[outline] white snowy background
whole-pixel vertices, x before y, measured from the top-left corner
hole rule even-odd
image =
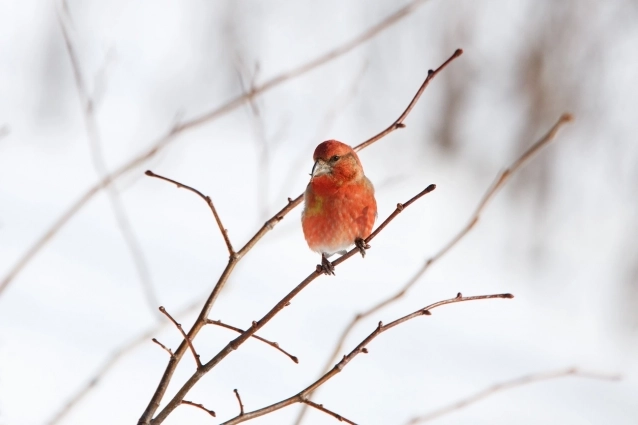
[[[227,262],[226,248],[208,208],[196,195],[142,175],[147,168],[194,186],[212,197],[235,247],[240,248],[267,219],[306,187],[314,146],[328,137],[356,145],[392,123],[405,107],[428,72],[461,47],[465,53],[432,82],[403,128],[360,153],[366,173],[376,185],[380,219],[431,182],[438,188],[400,215],[374,242],[367,258],[355,257],[337,268],[337,276],[317,279],[260,332],[300,358],[298,366],[262,342],[249,341],[198,383],[187,398],[217,411],[217,419],[186,405],[175,410],[165,424],[216,424],[238,413],[233,388],[239,389],[247,410],[254,410],[298,392],[316,378],[344,326],[359,312],[394,292],[464,225],[492,179],[567,111],[577,118],[494,199],[476,228],[424,276],[406,297],[360,324],[345,345],[348,352],[382,320],[386,322],[461,291],[465,296],[511,291],[517,298],[450,305],[385,333],[317,393],[314,400],[360,424],[399,424],[497,383],[523,375],[568,367],[623,376],[619,383],[569,377],[509,390],[436,420],[440,424],[637,424],[638,410],[638,6],[631,0],[512,1],[430,0],[401,21],[336,60],[256,98],[257,117],[247,104],[221,118],[179,135],[168,148],[115,182],[144,255],[159,303],[174,313],[193,303],[200,306]],[[98,179],[71,65],[57,17],[62,14],[89,90],[95,94],[95,114],[107,168],[111,171],[149,147],[176,122],[204,114],[243,92],[240,80],[260,82],[303,63],[347,41],[400,8],[406,1],[339,1],[69,0],[67,14],[60,3],[44,0],[0,0],[0,277],[4,277],[41,235]],[[166,319],[150,308],[105,192],[101,192],[74,216],[0,294],[0,425],[47,424],[117,349]],[[313,270],[318,258],[304,243],[297,207],[241,261],[210,316],[246,328]],[[137,424],[169,358],[150,338],[120,358],[107,375],[58,423],[66,424]],[[208,358],[236,334],[211,326],[195,339],[203,358]],[[299,404],[252,421],[257,424],[293,424]],[[194,361],[186,354],[169,388],[169,398],[193,371]],[[181,339],[175,328],[167,325],[153,335],[173,349]],[[337,420],[311,408],[304,424],[332,424]],[[188,327],[197,311],[177,318]]]

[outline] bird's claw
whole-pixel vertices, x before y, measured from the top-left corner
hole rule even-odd
[[[370,248],[371,248],[371,246],[365,242],[365,240],[361,238],[357,238],[355,241],[355,245],[358,249],[363,258],[364,256],[365,258],[366,250]]]
[[[326,275],[335,275],[335,269],[333,264],[322,254],[322,260],[321,265],[317,265],[317,271],[322,273]]]

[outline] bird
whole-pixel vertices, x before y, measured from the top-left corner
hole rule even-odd
[[[312,168],[311,177],[304,194],[304,208],[302,214],[302,227],[305,239],[310,249],[321,254],[321,264],[317,270],[327,275],[334,275],[334,266],[327,258],[336,253],[345,254],[350,246],[355,245],[363,257],[370,246],[364,241],[371,233],[377,214],[377,208],[373,184],[365,175],[360,159],[351,146],[336,140],[327,140],[317,146],[313,155],[314,164]]]

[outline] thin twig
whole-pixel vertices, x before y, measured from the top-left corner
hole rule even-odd
[[[235,389],[233,390],[237,399],[240,409],[239,417],[244,415],[244,407],[239,393],[237,389]]]
[[[200,368],[189,378],[160,412],[150,423],[153,425],[160,425],[168,416],[180,403],[196,383],[207,373],[211,370],[232,352],[238,349],[243,343],[271,320],[276,315],[287,306],[288,306],[293,298],[312,282],[323,274],[319,268],[314,271],[300,283],[289,293],[283,298],[265,315],[258,321],[254,322],[252,326],[238,337],[230,342],[209,361]],[[389,222],[395,218],[398,213],[396,210],[385,220],[378,227],[365,241],[370,242],[379,233],[379,229],[385,228]],[[429,185],[428,187],[403,204],[402,208],[397,207],[397,210],[401,210],[434,189],[434,185]],[[356,246],[333,263],[335,267],[355,255],[359,251]]]
[[[243,256],[252,249],[259,240],[300,203],[303,198],[303,193],[294,199],[288,198],[288,204],[266,222],[257,232],[229,261],[204,305],[199,315],[188,334],[192,340],[205,324],[209,314],[217,298],[223,289],[230,275]],[[184,341],[175,352],[175,358],[170,360],[157,388],[139,421],[138,425],[158,424],[179,404],[177,396],[162,411],[154,420],[153,417],[159,406],[174,372],[187,347]],[[217,356],[209,362],[211,368],[224,358],[228,353],[223,354],[220,352],[218,361]],[[299,291],[317,277],[311,275],[297,287]],[[191,383],[186,383],[182,388],[185,392],[200,378],[198,377]],[[400,115],[404,119],[412,109],[409,108]],[[248,338],[251,334],[246,335],[247,331],[236,340],[244,341],[244,334]],[[427,78],[432,79],[436,73],[429,73]],[[337,260],[337,264],[346,260],[342,258]],[[415,102],[418,96],[414,97],[411,104]],[[293,291],[291,298],[298,293]],[[424,90],[423,84],[419,92]],[[380,139],[374,136],[375,141]],[[352,250],[349,256],[354,255]],[[371,142],[365,145],[370,146]],[[282,305],[279,310],[285,306]]]
[[[181,403],[182,404],[193,406],[205,411],[206,412],[210,415],[214,417],[216,417],[216,416],[215,412],[204,407],[203,404],[193,403],[195,402],[184,400],[182,400]]]
[[[303,400],[303,403],[314,408],[330,415],[334,417],[341,422],[345,422],[352,425],[357,425],[356,423],[346,418],[341,415],[334,412],[326,408],[321,404],[318,404],[309,400]]]
[[[174,356],[174,354],[170,348],[168,348],[158,340],[156,338],[152,338],[152,341],[157,344],[167,352],[168,352],[171,358],[175,357]]]
[[[156,174],[150,170],[148,170],[144,173],[148,176],[157,178],[174,184],[179,188],[183,188],[188,190],[196,194],[204,200],[208,205],[212,212],[216,222],[224,239],[226,245],[230,256],[234,256],[235,252],[232,246],[231,242],[229,238],[227,229],[223,225],[214,205],[211,198],[198,190],[190,186],[181,183],[169,178]]]
[[[554,371],[527,375],[493,385],[468,397],[436,410],[424,415],[412,418],[405,425],[412,425],[424,423],[454,412],[501,392],[535,383],[571,376],[592,379],[614,381],[620,380],[620,376],[616,375],[607,375],[581,371],[576,368],[570,368]]]
[[[182,325],[175,320],[167,311],[163,306],[160,306],[159,309],[162,313],[168,317],[178,329],[187,343],[193,355],[197,365],[198,371],[202,366],[199,354],[198,355],[196,351],[190,337],[184,332]],[[176,358],[174,354],[171,359]]]
[[[48,425],[54,425],[58,424],[92,391],[113,368],[120,360],[140,346],[146,343],[153,336],[169,325],[169,322],[163,321],[152,326],[152,327],[127,341],[118,348],[113,351],[92,376],[88,378],[82,386],[76,390],[73,394],[64,404],[46,423]],[[196,297],[194,301],[180,310],[175,317],[182,317],[190,313],[199,307],[201,297]]]
[[[269,345],[281,352],[290,358],[294,363],[299,363],[299,359],[295,356],[282,349],[277,342],[273,342],[261,337],[257,335],[252,335],[252,337]],[[245,331],[244,330],[224,323],[219,320],[214,320],[208,319],[207,323],[219,326],[224,328],[229,329],[241,334]]]
[[[552,141],[561,127],[572,119],[571,114],[563,114],[550,130],[527,150],[506,169],[498,174],[493,184],[488,188],[465,227],[460,230],[444,247],[426,261],[420,269],[396,292],[370,308],[356,315],[344,329],[324,368],[324,374],[333,365],[342,351],[346,340],[356,325],[361,321],[400,299],[415,285],[432,265],[447,253],[468,234],[477,223],[488,203],[513,174],[529,161],[535,154]],[[294,424],[300,425],[307,409],[304,405],[299,412]]]
[[[149,268],[139,241],[136,236],[119,193],[110,179],[104,158],[101,136],[95,115],[95,99],[90,95],[83,77],[77,53],[68,32],[62,17],[58,12],[58,20],[72,68],[74,79],[80,102],[93,164],[98,178],[102,179],[106,182],[105,186],[110,205],[119,229],[131,255],[149,309],[155,317],[159,318],[156,312],[159,302],[154,290]],[[64,0],[64,10],[68,13],[68,8]]]
[[[280,409],[296,403],[307,403],[307,396],[343,370],[345,366],[359,354],[368,352],[366,347],[377,337],[382,333],[412,319],[418,317],[431,315],[431,310],[441,306],[461,302],[496,298],[505,299],[513,298],[513,295],[508,293],[502,294],[483,295],[464,297],[460,292],[456,297],[434,303],[384,325],[381,321],[372,333],[371,333],[352,350],[349,354],[345,355],[333,368],[307,387],[298,393],[286,399],[268,406],[242,415],[225,422],[221,425],[233,425],[271,413]]]
[[[357,152],[363,149],[396,130],[405,127],[404,121],[410,113],[433,78],[435,77],[453,61],[464,53],[462,49],[457,49],[451,57],[447,59],[444,63],[435,70],[429,70],[427,77],[405,110],[394,123],[376,135],[353,148]]]
[[[289,81],[300,77],[346,54],[388,28],[413,12],[428,0],[414,0],[406,5],[367,30],[340,46],[301,65],[289,71],[285,71],[256,87],[248,93],[243,93],[211,111],[174,126],[166,134],[150,144],[149,148],[129,160],[96,183],[83,194],[42,234],[16,263],[0,283],[0,295],[9,284],[31,260],[68,222],[81,209],[101,190],[110,185],[117,179],[141,165],[164,149],[182,133],[197,128],[214,120],[236,109],[254,97],[271,90]]]

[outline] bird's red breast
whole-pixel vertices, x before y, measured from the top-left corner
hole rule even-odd
[[[350,146],[334,140],[329,140],[318,145],[313,156],[315,162],[311,179],[305,191],[305,206],[302,215],[302,226],[305,238],[310,248],[314,251],[330,255],[352,246],[357,238],[366,238],[371,232],[377,213],[377,209],[373,185],[365,175],[358,156]]]

